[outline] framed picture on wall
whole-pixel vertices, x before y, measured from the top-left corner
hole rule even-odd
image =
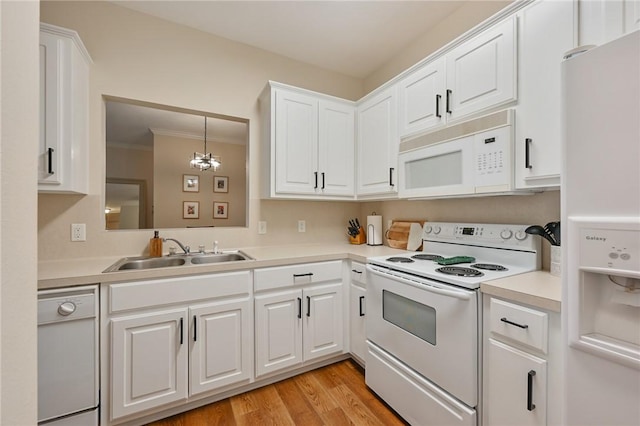
[[[199,192],[199,176],[195,175],[188,175],[184,174],[183,177],[183,192]]]
[[[228,193],[228,186],[229,178],[226,176],[214,176],[213,190],[214,192],[223,193]]]
[[[214,202],[213,205],[213,218],[216,219],[227,219],[228,217],[228,213],[229,203],[227,202]]]
[[[198,219],[199,217],[199,202],[195,201],[184,201],[183,204],[183,219]]]

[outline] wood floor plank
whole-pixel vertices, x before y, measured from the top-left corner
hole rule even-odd
[[[336,426],[351,425],[356,426],[346,414],[342,408],[339,407],[332,410],[326,412],[322,414],[322,418],[324,422],[324,425],[332,425]]]
[[[339,401],[341,407],[348,417],[357,425],[380,426],[384,426],[366,406],[364,402],[348,388],[344,383],[330,390],[336,400]]]
[[[309,373],[303,374],[293,378],[294,382],[298,385],[305,396],[312,406],[316,413],[321,414],[331,410],[339,406],[335,400],[331,396],[326,389],[324,389],[316,379],[313,374]]]
[[[348,360],[334,364],[270,385],[152,423],[150,426],[276,426],[317,426],[370,425],[399,426],[408,425],[366,386],[363,369],[352,361]]]
[[[295,424],[299,425],[314,426],[321,426],[324,424],[321,418],[316,412],[301,391],[301,390],[295,382],[291,380],[285,380],[274,385],[280,397],[287,408],[288,411]]]

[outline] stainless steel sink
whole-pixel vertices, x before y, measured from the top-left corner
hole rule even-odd
[[[235,261],[249,260],[247,256],[242,253],[238,252],[234,252],[232,253],[227,253],[204,255],[199,255],[191,256],[190,260],[192,264],[206,264]]]
[[[131,270],[142,270],[169,267],[185,267],[197,265],[242,261],[252,260],[254,259],[240,251],[228,251],[214,254],[204,254],[198,253],[187,255],[172,255],[160,257],[130,257],[121,259],[103,271],[103,273]]]

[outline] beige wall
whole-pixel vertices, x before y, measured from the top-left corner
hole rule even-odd
[[[41,7],[43,21],[78,30],[95,62],[91,70],[91,148],[92,160],[90,193],[87,197],[48,195],[40,195],[39,224],[39,255],[41,260],[90,256],[143,254],[146,250],[151,231],[127,231],[105,232],[101,208],[104,174],[104,107],[100,96],[104,94],[242,117],[250,119],[250,216],[248,228],[219,228],[199,230],[173,229],[163,232],[166,237],[174,237],[193,247],[204,244],[209,248],[215,239],[224,248],[303,242],[344,240],[347,219],[358,216],[362,222],[373,209],[388,219],[413,217],[434,220],[461,220],[475,222],[544,223],[559,218],[559,197],[557,192],[531,196],[497,197],[432,201],[403,201],[372,203],[338,202],[270,201],[259,199],[259,163],[261,146],[259,116],[257,101],[259,94],[269,79],[353,100],[390,78],[497,11],[509,2],[474,1],[455,12],[437,28],[424,35],[382,68],[364,81],[327,71],[122,8],[111,3],[93,2],[44,2]],[[71,223],[87,223],[87,243],[69,243],[69,227]],[[267,235],[257,235],[258,220],[267,220]],[[307,233],[297,233],[297,219],[307,221]]]
[[[213,142],[208,141],[208,150],[221,158],[221,165],[216,172],[210,171],[201,172],[189,167],[188,160],[194,151],[202,152],[203,144],[201,140],[161,135],[154,135],[154,180],[156,187],[154,198],[154,228],[166,228],[208,226],[245,226],[246,210],[246,149],[244,145]],[[183,201],[199,202],[199,219],[183,219]],[[183,192],[183,175],[199,175],[199,192]],[[228,219],[213,218],[213,201],[228,203]],[[223,193],[213,191],[213,176],[228,176],[228,193]]]
[[[193,247],[219,240],[221,248],[270,244],[275,242],[320,239],[325,241],[342,237],[345,228],[342,214],[315,218],[317,210],[306,203],[288,202],[263,202],[259,200],[259,164],[260,154],[258,96],[270,79],[349,99],[358,99],[363,93],[361,80],[324,70],[260,50],[151,17],[107,2],[41,2],[41,21],[77,30],[94,61],[90,71],[90,194],[86,196],[39,195],[39,260],[82,257],[132,255],[146,253],[151,231],[104,231],[103,197],[105,169],[104,160],[104,107],[103,94],[246,118],[250,119],[250,165],[249,228],[217,228],[205,230],[174,229],[162,233],[168,237],[174,237]],[[70,223],[87,223],[87,241],[70,243]],[[307,219],[308,229],[304,235],[294,232],[297,219]],[[268,220],[268,234],[257,235],[257,220]],[[356,203],[351,203],[352,213],[357,210]]]
[[[37,299],[36,295],[37,283],[36,263],[37,259],[36,220],[37,200],[36,193],[38,145],[39,99],[38,2],[0,2],[0,248],[0,425],[35,425],[37,421]]]

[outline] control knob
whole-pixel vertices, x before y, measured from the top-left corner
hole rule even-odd
[[[436,225],[435,227],[434,225],[433,231],[436,235],[440,233],[441,231],[441,227]]]
[[[512,231],[508,229],[505,229],[501,231],[500,236],[502,238],[506,240],[506,239],[510,239],[512,237],[513,233]]]
[[[67,316],[71,314],[76,311],[76,306],[73,302],[69,301],[66,301],[59,305],[58,309],[58,313],[63,316]]]
[[[428,225],[424,227],[424,231],[427,235],[428,234],[432,232],[432,227]]]
[[[521,230],[515,233],[515,236],[516,240],[522,241],[526,239],[527,237],[527,233]]]

